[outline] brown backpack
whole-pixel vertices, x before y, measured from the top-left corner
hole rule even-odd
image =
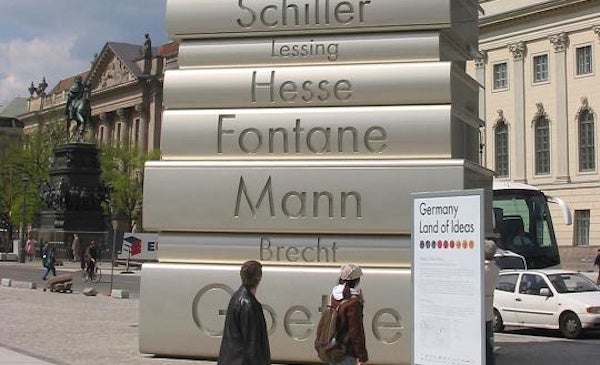
[[[342,361],[346,353],[347,334],[342,332],[340,325],[341,320],[340,315],[340,310],[343,304],[349,301],[348,299],[344,299],[338,306],[334,307],[328,305],[322,312],[317,328],[316,340],[314,345],[320,360],[327,363],[337,363]]]

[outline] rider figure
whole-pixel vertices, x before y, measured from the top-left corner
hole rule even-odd
[[[95,241],[91,241],[85,252],[84,256],[86,260],[86,269],[91,280],[93,278],[95,270],[95,264],[97,260],[98,256],[97,247],[96,249]]]
[[[73,85],[70,88],[68,92],[67,102],[66,103],[65,116],[68,122],[75,119],[76,101],[83,99],[84,87],[82,77],[79,75],[75,77]]]

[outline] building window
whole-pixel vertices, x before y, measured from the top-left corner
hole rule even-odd
[[[592,49],[591,45],[587,45],[589,46],[580,47],[576,49],[577,69],[577,75],[584,75],[592,73]]]
[[[582,172],[595,170],[595,159],[594,118],[592,113],[588,110],[583,110],[579,116],[579,168]]]
[[[536,174],[550,174],[550,134],[549,121],[544,118],[538,120],[535,125],[535,170]]]
[[[590,210],[575,210],[574,244],[577,246],[589,246],[589,238],[590,216]]]
[[[541,55],[534,56],[533,60],[534,70],[533,69],[534,77],[534,83],[544,82],[548,81],[548,54]]]
[[[509,160],[508,137],[508,127],[506,123],[502,122],[498,124],[495,130],[495,170],[498,177],[507,177],[509,173]]]
[[[493,80],[494,90],[506,89],[508,86],[507,63],[506,62],[502,63],[498,63],[493,66]]]

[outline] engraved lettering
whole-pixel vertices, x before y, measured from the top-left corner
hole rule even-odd
[[[291,0],[283,0],[262,6],[262,8],[252,9],[250,4],[246,5],[249,1],[242,0],[238,0],[238,6],[241,11],[241,15],[237,20],[237,24],[244,29],[249,30],[255,27],[284,28],[295,28],[321,24],[326,25],[338,26],[359,25],[365,22],[366,15],[368,10],[367,5],[371,4],[373,0],[308,0],[300,1],[296,0],[295,3],[290,3]]]
[[[255,154],[259,150],[262,145],[262,135],[258,129],[254,128],[248,128],[241,132],[240,134],[238,142],[241,150],[248,154]],[[247,147],[247,135],[254,135],[256,140],[254,148]]]
[[[275,217],[275,213],[272,188],[271,185],[271,177],[269,177],[260,195],[258,202],[254,205],[248,194],[245,182],[241,176],[238,187],[238,192],[235,207],[234,213],[234,217],[239,217],[239,213],[241,205],[242,195],[245,197],[248,204],[253,217],[256,217],[256,210],[259,209],[262,202],[264,198],[268,195],[269,209],[271,217]]]
[[[314,192],[311,194],[301,191],[289,191],[282,195],[280,201],[281,213],[289,219],[309,218],[309,214],[306,209],[307,205],[313,207],[312,218],[320,218],[319,213],[318,204],[316,200],[323,196],[328,196],[334,202],[336,197],[330,192],[326,191]],[[250,197],[246,183],[243,177],[240,177],[234,211],[234,217],[239,219],[243,201],[246,202],[252,217],[256,218],[258,212],[264,200],[268,198],[269,208],[269,216],[273,218],[277,217],[275,210],[275,198],[272,186],[272,179],[270,175],[260,192],[258,201],[255,203]],[[339,192],[339,218],[346,219],[350,216],[358,219],[362,219],[362,199],[361,194],[355,191]],[[348,214],[348,207],[354,204],[355,210],[353,214]],[[328,218],[335,218],[330,207]],[[311,206],[307,202],[309,196],[314,200]]]
[[[194,297],[191,312],[193,320],[197,328],[205,335],[210,338],[217,339],[222,337],[224,320],[228,303],[235,290],[223,283],[213,283],[202,287]],[[275,335],[279,331],[278,320],[278,313],[284,313],[282,320],[284,332],[290,339],[300,342],[304,342],[313,334],[316,323],[312,321],[313,316],[311,308],[300,304],[294,304],[289,307],[280,307],[276,309],[268,303],[263,302],[262,306],[267,324],[269,337]],[[394,308],[379,308],[372,318],[365,318],[371,325],[371,329],[376,340],[384,344],[392,344],[398,342],[403,335],[404,327],[400,314]],[[319,313],[328,305],[329,295],[322,295],[320,305],[315,309]],[[209,329],[208,324],[217,325]],[[213,306],[216,302],[220,303],[217,307]],[[211,316],[217,316],[216,320]]]
[[[396,310],[390,309],[380,309],[374,316],[372,323],[372,330],[376,339],[381,342],[387,344],[392,344],[397,342],[402,336],[402,331],[404,328],[400,314]]]
[[[387,142],[387,135],[386,130],[381,127],[377,126],[373,126],[368,129],[364,136],[364,143],[369,152],[376,153],[382,153],[387,147],[386,140]]]
[[[298,97],[303,101],[308,103],[314,101],[316,92],[318,93],[317,100],[323,102],[327,102],[332,97],[342,102],[348,102],[352,96],[352,83],[348,80],[342,79],[332,83],[328,80],[323,80],[317,81],[309,80],[298,82],[291,80],[278,80],[275,71],[271,71],[269,80],[260,82],[259,80],[265,80],[258,75],[258,71],[253,71],[251,80],[250,91],[250,98],[253,103],[260,102],[265,102],[274,103],[280,100],[287,103],[298,101]],[[262,93],[257,92],[262,89]],[[277,95],[279,100],[275,100]]]
[[[311,319],[311,315],[310,311],[306,308],[302,306],[294,306],[286,311],[284,318],[284,329],[287,335],[291,338],[297,341],[303,341],[307,339],[314,331],[310,328],[314,325]],[[294,333],[291,327],[301,327],[306,329],[301,333]],[[302,317],[300,319],[294,314],[298,314]]]
[[[222,138],[223,134],[233,134],[234,130],[223,130],[222,126],[223,124],[223,120],[226,119],[235,119],[237,115],[233,114],[219,114],[218,120],[217,137],[217,153],[223,153],[222,148]]]
[[[249,28],[253,26],[253,25],[256,21],[256,13],[250,8],[243,5],[243,0],[239,0],[238,5],[243,12],[246,12],[250,14],[251,20],[247,23],[242,20],[243,19],[238,17],[237,22],[241,27],[245,28]]]
[[[300,118],[295,119],[293,127],[287,126],[285,121],[277,121],[278,127],[264,128],[249,127],[242,129],[236,129],[234,123],[238,122],[236,114],[220,114],[218,118],[217,135],[217,153],[222,154],[242,152],[249,155],[265,152],[272,154],[302,154],[306,153],[315,154],[348,154],[363,153],[382,154],[388,148],[387,141],[387,131],[381,126],[368,126],[360,122],[361,129],[351,126],[341,126],[334,129],[330,127],[320,126],[305,129]]]
[[[286,246],[272,243],[270,238],[266,237],[260,237],[259,257],[261,261],[288,262],[296,262],[300,261],[305,263],[320,262],[338,262],[336,257],[338,248],[336,242],[332,242],[331,246],[327,247],[322,244],[320,237],[317,238],[316,244],[304,246],[296,245]]]
[[[285,43],[279,45],[276,40],[272,40],[271,45],[271,56],[275,58],[307,58],[324,59],[330,61],[336,61],[338,58],[338,43],[317,43],[312,39],[307,42],[289,44]]]

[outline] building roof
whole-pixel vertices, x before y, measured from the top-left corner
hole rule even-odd
[[[11,118],[15,118],[23,113],[27,112],[27,98],[23,97],[17,97],[10,102],[4,106],[0,107],[0,117]]]
[[[177,55],[179,50],[179,43],[175,41],[173,41],[160,46],[159,45],[156,55],[164,57],[168,57],[170,56]]]
[[[80,76],[85,80],[89,72],[90,71],[85,71],[75,75],[71,76],[65,79],[59,81],[55,87],[51,90],[50,94],[60,93],[60,92],[68,90],[70,88],[74,81],[75,77]]]

